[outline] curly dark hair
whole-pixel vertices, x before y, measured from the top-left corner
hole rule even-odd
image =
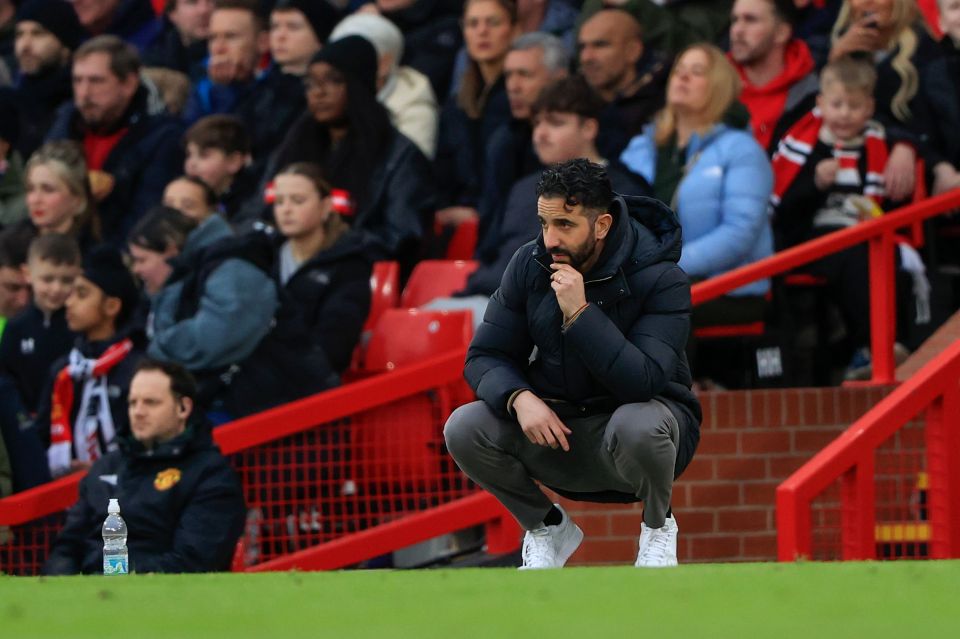
[[[584,206],[584,213],[593,221],[602,213],[607,213],[614,198],[614,194],[605,166],[593,163],[583,157],[550,166],[544,170],[537,186],[537,196],[549,198],[560,197],[565,198],[565,205],[570,208],[580,205]]]

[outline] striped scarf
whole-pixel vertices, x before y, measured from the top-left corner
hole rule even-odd
[[[834,145],[833,156],[838,162],[839,166],[835,182],[838,189],[865,195],[879,205],[886,195],[883,179],[883,173],[888,157],[888,152],[883,126],[872,120],[866,124],[862,145],[852,146]],[[772,160],[775,181],[770,203],[776,207],[803,167],[821,136],[823,121],[818,107],[806,115],[790,128],[780,142]],[[861,148],[866,150],[866,175],[862,177],[859,167]]]

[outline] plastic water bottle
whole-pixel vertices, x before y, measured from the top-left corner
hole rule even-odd
[[[122,575],[128,573],[127,527],[120,514],[120,509],[118,499],[110,499],[108,507],[108,515],[102,526],[102,535],[104,544],[103,557],[103,575]]]

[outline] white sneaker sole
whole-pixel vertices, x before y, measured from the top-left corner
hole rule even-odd
[[[558,551],[557,557],[560,565],[549,568],[541,568],[525,566],[520,566],[517,570],[538,570],[562,568],[573,553],[578,549],[584,538],[584,532],[574,522],[573,527],[573,532],[568,538],[564,544]]]

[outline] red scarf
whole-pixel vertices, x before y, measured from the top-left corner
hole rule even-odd
[[[869,120],[863,134],[866,157],[866,177],[861,181],[859,170],[859,149],[835,146],[833,155],[841,165],[837,175],[837,184],[845,187],[862,186],[862,193],[880,204],[886,195],[883,182],[883,172],[887,162],[888,154],[884,131],[877,123]],[[772,160],[775,182],[771,200],[774,206],[778,205],[783,195],[789,188],[805,164],[818,140],[823,121],[819,109],[814,109],[791,127],[780,142]]]
[[[133,342],[128,338],[111,345],[97,360],[82,360],[72,361],[57,374],[52,395],[50,445],[64,443],[72,445],[73,433],[70,423],[74,400],[74,382],[88,380],[106,375],[132,351]]]

